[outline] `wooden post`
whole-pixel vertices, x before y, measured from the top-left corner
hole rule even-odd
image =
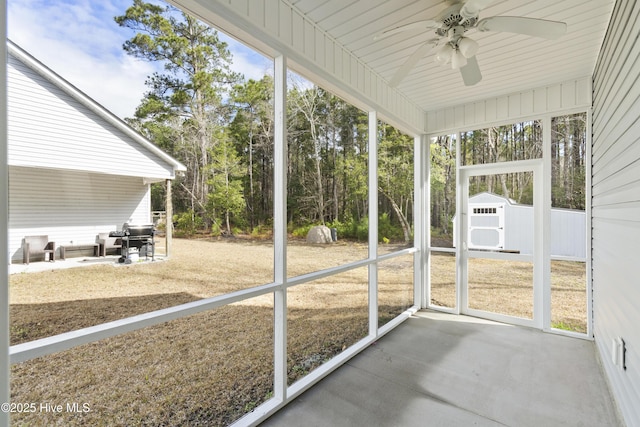
[[[166,249],[166,256],[167,258],[171,255],[172,235],[172,215],[173,217],[172,208],[172,183],[171,179],[167,179],[166,184],[165,219],[165,227]]]

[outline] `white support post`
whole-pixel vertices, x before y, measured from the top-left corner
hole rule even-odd
[[[9,295],[9,274],[8,265],[10,261],[8,249],[8,179],[7,126],[7,72],[6,59],[7,55],[6,40],[6,1],[3,0],[0,6],[0,30],[3,42],[0,48],[0,55],[3,59],[0,69],[0,123],[0,243],[0,299],[0,403],[8,403],[10,399],[10,372],[9,349],[10,344]],[[9,427],[10,421],[9,411],[0,411],[0,425]]]
[[[542,233],[539,244],[541,254],[534,256],[534,264],[538,267],[534,275],[534,307],[538,306],[538,310],[534,314],[534,319],[537,327],[546,331],[551,330],[551,212],[552,202],[551,198],[552,186],[552,164],[551,160],[552,130],[552,121],[550,116],[545,116],[542,121],[543,139],[543,163],[541,172],[533,172],[543,176],[536,180],[540,183],[536,188],[542,188],[542,193],[539,197],[534,194],[535,204],[540,203],[541,207],[536,207],[536,217],[540,215],[541,224],[539,229]],[[537,295],[535,289],[539,289]],[[537,316],[540,320],[535,320]]]
[[[468,257],[467,256],[466,245],[468,230],[466,219],[466,206],[463,207],[463,200],[467,199],[468,191],[468,180],[462,181],[462,176],[460,169],[462,165],[461,154],[461,141],[462,133],[458,132],[456,138],[456,204],[456,209],[457,213],[455,226],[458,231],[455,244],[456,246],[456,305],[454,313],[459,314],[465,310],[468,305],[467,270]]]
[[[368,165],[368,180],[369,226],[369,260],[377,260],[378,244],[378,142],[377,138],[378,132],[378,126],[377,113],[374,111],[369,112],[368,133],[369,150]],[[377,261],[369,265],[369,336],[377,336],[378,332],[378,274]]]
[[[587,334],[589,338],[594,338],[593,319],[593,300],[592,263],[592,194],[592,110],[586,112],[587,125],[586,128],[587,134],[585,170],[585,205],[586,227],[586,265],[587,308]]]
[[[287,170],[286,166],[287,156],[286,113],[287,79],[287,62],[285,56],[277,56],[274,61],[274,115],[274,225],[274,282],[280,286],[274,293],[274,397],[281,402],[286,401],[287,383],[287,293],[286,287],[287,273],[286,190]]]
[[[431,140],[431,136],[423,135],[423,147],[422,151],[423,163],[423,175],[424,188],[423,213],[424,219],[422,223],[424,227],[423,232],[424,236],[423,257],[423,272],[424,284],[422,292],[421,308],[428,308],[431,301],[431,210],[431,194],[430,190],[431,184],[431,156],[430,152]]]
[[[428,178],[429,162],[426,154],[429,150],[429,146],[427,138],[423,136],[414,137],[414,245],[418,250],[414,256],[414,305],[425,309],[427,305],[427,297],[429,293],[427,285],[429,234],[428,195]]]

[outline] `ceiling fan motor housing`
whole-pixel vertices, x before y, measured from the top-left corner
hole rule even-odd
[[[438,19],[442,24],[438,29],[437,27],[436,32],[440,37],[445,37],[449,36],[449,31],[456,27],[462,27],[462,33],[475,26],[477,22],[477,16],[466,18],[466,19],[460,14],[461,4],[457,4],[448,8],[444,11],[442,13]]]

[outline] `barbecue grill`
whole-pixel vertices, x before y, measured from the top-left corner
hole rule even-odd
[[[122,228],[122,231],[113,232],[109,233],[111,237],[121,237],[122,241],[121,255],[119,262],[128,264],[132,262],[131,255],[136,253],[147,258],[150,256],[154,261],[155,245],[154,238],[155,232],[153,224],[143,224],[137,225],[125,223]]]

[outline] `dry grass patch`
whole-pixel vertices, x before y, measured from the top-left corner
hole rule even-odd
[[[557,261],[551,261],[551,316],[552,326],[556,328],[585,333],[587,332],[587,305],[586,282],[586,270],[584,262]]]
[[[469,298],[471,308],[526,318],[532,318],[533,301],[532,272],[531,264],[487,259],[472,259],[470,263],[470,272]],[[552,327],[582,333],[587,333],[586,271],[584,262],[551,261],[551,307]],[[432,303],[444,307],[455,307],[456,301],[455,276],[455,254],[445,253],[432,253],[431,260],[431,299]]]
[[[308,273],[342,265],[352,262],[368,258],[368,248],[367,244],[338,240],[340,241],[327,245],[308,245],[302,241],[298,240],[289,240],[287,248],[287,268],[289,277],[299,276]]]
[[[317,280],[291,289],[288,295],[288,343],[289,347],[288,362],[288,383],[292,384],[345,349],[368,335],[368,268],[360,268],[334,276]],[[378,267],[378,325],[383,325],[413,305],[413,254],[394,258],[380,263]]]
[[[215,241],[174,239],[172,259],[162,262],[149,262],[132,265],[119,264],[94,266],[36,273],[24,273],[10,276],[11,304],[39,304],[43,303],[121,297],[134,297],[163,294],[187,293],[199,298],[210,297],[270,282],[273,280],[273,247],[269,244],[244,240],[234,241]]]
[[[12,419],[16,425],[42,426],[61,425],[225,425],[237,419],[271,397],[273,390],[273,295],[264,296],[12,366],[11,392],[13,402],[87,403],[91,410],[87,413],[48,413],[18,414]],[[174,255],[170,261],[127,266],[104,266],[10,276],[12,344],[30,340],[162,308],[271,282],[273,274],[273,250],[270,243],[242,241],[190,241],[177,239],[174,243]],[[368,268],[359,268],[292,288],[288,292],[288,382],[293,383],[368,334]],[[404,255],[379,263],[379,325],[384,324],[413,304],[413,255]],[[309,246],[293,242],[288,248],[290,256],[298,261],[289,265],[292,276],[362,258],[363,246],[343,243],[326,246]],[[562,266],[556,277],[568,277],[558,287],[557,300],[562,308],[566,296],[578,293],[570,279],[576,266]],[[433,262],[434,271],[447,272],[451,267],[451,257],[442,257],[443,265]],[[443,286],[442,296],[449,299]]]
[[[231,240],[196,240],[174,239],[172,258],[167,261],[129,265],[101,265],[36,273],[15,274],[10,277],[11,343],[16,344],[176,305],[199,299],[216,296],[273,282],[273,246],[269,241]],[[366,258],[366,245],[341,242],[331,245],[308,245],[293,241],[288,246],[289,259],[288,270],[291,277]]]
[[[236,304],[141,330],[12,366],[12,402],[47,402],[64,405],[70,402],[86,403],[91,411],[86,413],[48,413],[16,414],[13,420],[16,425],[43,426],[91,425],[96,426],[129,425],[197,425],[216,426],[227,425],[269,398],[272,394],[273,364],[273,307],[259,302],[253,305]]]
[[[292,288],[287,296],[288,364],[288,383],[292,384],[368,334],[368,276],[366,268],[360,268],[337,275],[317,280]]]
[[[483,259],[469,259],[468,285],[469,303],[470,308],[498,313],[528,319],[533,319],[533,263]]]
[[[431,303],[441,307],[452,308],[456,306],[456,259],[454,253],[443,253],[431,252],[431,270],[430,274],[431,284]]]
[[[412,306],[414,301],[414,290],[413,286],[414,272],[414,258],[413,254],[409,254],[394,258],[390,260],[384,261],[378,264],[378,325],[382,326]]]
[[[91,409],[89,413],[20,414],[13,417],[16,425],[226,425],[271,397],[273,386],[273,296],[257,298],[12,366],[12,400],[16,402],[87,403]],[[11,276],[12,341],[17,343],[257,285],[272,281],[272,245],[242,241],[196,241],[176,240],[172,260],[165,262],[127,266],[104,266]],[[367,334],[368,330],[368,301],[367,268],[361,268],[293,288],[288,292],[289,316],[289,382],[294,382]],[[293,275],[324,268],[328,263],[337,265],[362,253],[362,247],[343,244],[322,247],[295,244],[289,246],[289,253],[298,254],[306,263],[293,264]],[[380,316],[391,316],[404,310],[390,298]],[[405,264],[393,267],[400,273]]]

